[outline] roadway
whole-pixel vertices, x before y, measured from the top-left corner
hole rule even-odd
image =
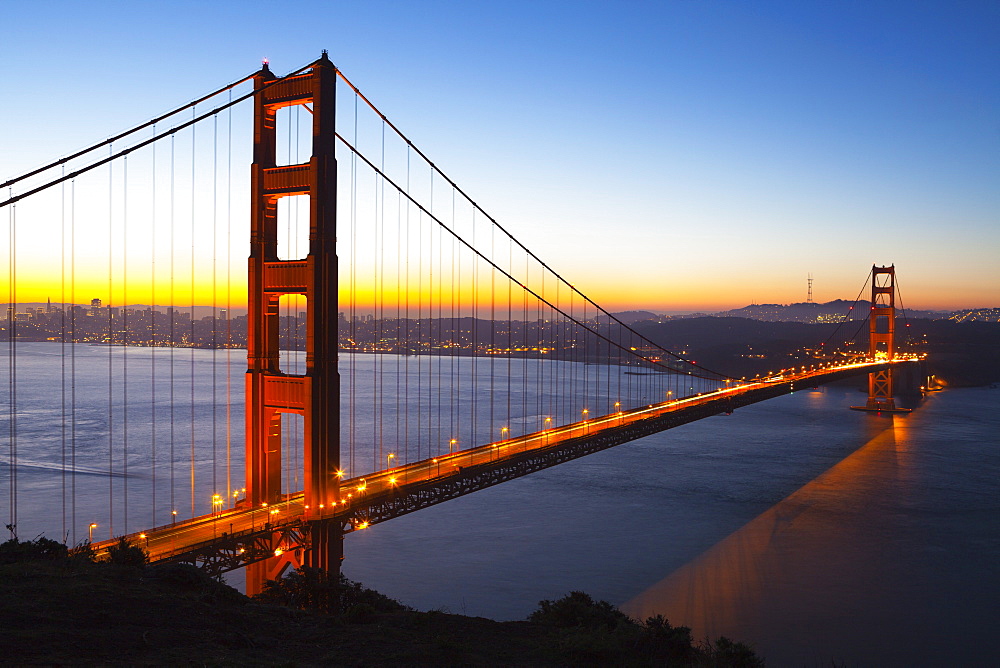
[[[862,374],[867,369],[885,365],[884,361],[807,368],[740,383],[715,391],[618,412],[582,421],[390,468],[342,481],[340,487],[340,501],[320,509],[319,517],[327,518],[345,515],[364,508],[369,497],[394,492],[404,492],[409,486],[436,480],[443,482],[460,475],[464,468],[498,463],[532,451],[553,447],[583,437],[590,437],[644,420],[686,410],[725,398],[737,399],[742,395],[752,395],[779,383],[807,387],[818,384],[826,377],[848,371]],[[152,562],[185,553],[196,547],[212,544],[225,534],[251,534],[301,522],[304,518],[303,492],[299,492],[278,503],[252,508],[237,506],[231,509],[221,509],[214,513],[180,521],[128,536],[131,541],[147,549]],[[99,556],[104,554],[114,540],[106,540],[93,545]],[[366,528],[367,522],[351,524],[355,530]],[[316,513],[310,513],[312,519],[319,519]]]

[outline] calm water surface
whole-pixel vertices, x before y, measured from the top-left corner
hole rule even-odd
[[[692,626],[696,638],[726,636],[752,642],[772,666],[908,666],[996,665],[992,638],[1000,616],[1000,390],[974,389],[935,393],[905,417],[880,417],[847,409],[865,397],[850,387],[798,393],[668,431],[347,536],[344,573],[415,606],[502,619],[524,618],[541,600],[579,589],[614,603],[636,618],[662,613],[674,623]]]
[[[849,386],[797,393],[671,430],[347,535],[344,574],[415,607],[505,619],[523,619],[541,600],[580,590],[615,603],[637,618],[662,613],[674,623],[691,626],[696,637],[724,635],[751,642],[775,666],[995,665],[992,637],[1000,618],[1000,389],[951,390],[931,395],[905,417],[883,417],[847,410],[865,397]],[[106,500],[128,487],[132,505],[127,526],[135,531],[164,518],[172,504],[199,507],[230,477],[237,487],[243,474],[239,444],[228,472],[225,463],[225,435],[241,444],[243,414],[237,406],[228,416],[222,404],[228,379],[235,397],[243,390],[242,353],[234,351],[235,367],[226,367],[224,352],[157,350],[156,376],[162,380],[173,358],[175,384],[184,407],[174,409],[172,438],[167,390],[158,390],[155,412],[141,396],[151,370],[152,351],[128,353],[134,401],[112,398],[119,422],[108,421],[108,349],[78,348],[76,431],[76,512],[62,505],[66,440],[62,432],[63,396],[58,344],[19,344],[18,524],[22,538],[40,534],[85,537],[87,522],[101,523],[96,539],[112,520],[119,534],[126,521],[121,509],[109,518]],[[120,440],[109,454],[107,440],[122,437],[122,403],[130,406],[129,474],[124,474]],[[9,487],[8,444],[0,448],[0,485],[6,498]],[[193,500],[188,479],[191,441],[198,470]],[[159,518],[135,502],[156,493]],[[174,481],[162,471],[174,443]],[[159,474],[151,476],[154,432]],[[3,436],[8,428],[7,414],[0,417]]]

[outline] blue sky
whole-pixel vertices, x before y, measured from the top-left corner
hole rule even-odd
[[[815,299],[854,298],[872,264],[896,264],[906,306],[933,308],[1000,306],[1000,5],[994,2],[682,2],[302,2],[295,3],[173,2],[10,3],[3,9],[4,104],[0,112],[0,177],[8,177],[141,121],[248,73],[266,56],[278,74],[301,67],[329,48],[331,59],[478,202],[578,287],[614,308],[638,307],[661,311],[729,308],[755,302],[805,301],[807,273],[813,274]]]

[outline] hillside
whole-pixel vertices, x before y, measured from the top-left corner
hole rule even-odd
[[[2,665],[183,665],[425,666],[458,665],[602,666],[606,665],[763,666],[747,647],[721,638],[712,646],[692,642],[689,629],[671,626],[660,617],[647,624],[634,623],[608,604],[577,593],[555,602],[544,601],[532,621],[506,622],[441,613],[412,611],[354,583],[367,602],[381,600],[381,605],[354,605],[342,617],[256,601],[188,566],[130,566],[48,557],[43,561],[3,563],[12,552],[32,543],[0,544],[0,628],[4,629]]]

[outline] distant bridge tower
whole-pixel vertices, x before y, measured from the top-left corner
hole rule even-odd
[[[281,414],[303,415],[305,519],[309,522],[307,549],[281,553],[278,532],[274,536],[276,557],[247,567],[247,593],[258,592],[264,580],[279,576],[286,566],[308,565],[332,571],[338,571],[343,550],[340,527],[322,516],[339,498],[339,435],[340,431],[338,353],[338,263],[336,253],[337,168],[335,158],[335,109],[336,69],[324,53],[309,72],[278,80],[265,64],[255,78],[254,153],[251,178],[252,215],[249,266],[248,322],[248,368],[246,378],[246,500],[254,508],[265,508],[285,500],[281,487]],[[279,298],[284,295],[303,295],[307,303],[306,364],[304,376],[282,373],[279,362]],[[285,106],[312,104],[312,155],[308,163],[277,167],[276,111]],[[310,197],[309,253],[304,259],[278,260],[278,198],[303,194]]]
[[[895,291],[895,274],[894,265],[879,267],[873,265],[871,278],[872,284],[871,309],[869,320],[869,357],[873,360],[893,361],[895,354],[895,309],[894,305]],[[869,393],[866,406],[852,407],[853,409],[880,412],[909,412],[909,409],[896,408],[893,397],[893,376],[891,367],[887,367],[869,374]]]

